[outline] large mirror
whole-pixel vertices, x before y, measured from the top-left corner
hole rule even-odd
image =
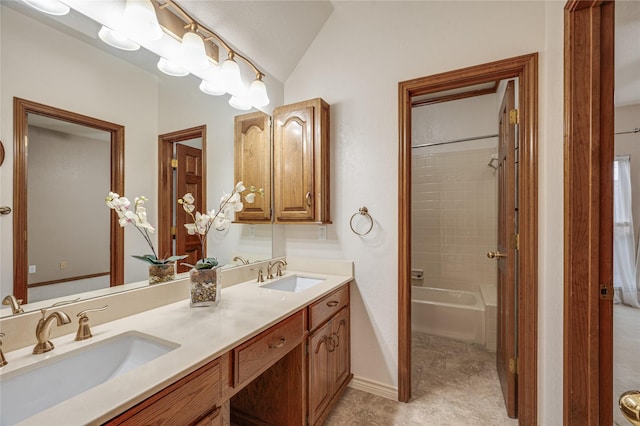
[[[214,97],[202,93],[195,78],[166,76],[156,70],[157,56],[143,50],[132,52],[119,51],[103,44],[97,37],[99,25],[74,12],[59,18],[39,14],[18,1],[3,1],[0,5],[0,35],[2,72],[0,76],[0,140],[9,141],[14,139],[13,101],[15,97],[124,126],[124,194],[131,199],[143,194],[150,200],[147,206],[150,223],[157,225],[160,214],[158,210],[158,136],[200,126],[206,126],[206,197],[209,201],[208,209],[215,207],[212,203],[233,187],[234,117],[241,113],[228,105],[228,96]],[[254,262],[272,257],[272,232],[270,224],[259,225],[233,224],[226,232],[209,235],[207,255],[218,257],[221,263],[230,267],[241,264],[233,258],[239,255]],[[148,253],[146,242],[132,229],[125,228],[122,266],[123,288],[129,288],[129,284],[147,280],[147,266],[130,255]],[[27,220],[3,215],[0,238],[1,261],[0,270],[0,298],[14,293],[13,236],[11,217],[15,220]],[[5,161],[0,171],[0,191],[5,204],[10,204],[13,192],[14,169],[10,161]],[[75,288],[61,294],[47,290],[43,303],[50,298],[90,297],[91,293],[83,294],[85,289]],[[102,188],[86,191],[86,197],[103,201],[106,194]],[[50,230],[59,225],[50,218],[39,221],[41,229]],[[89,234],[92,227],[102,226],[108,230],[109,223],[98,225],[88,218],[78,226],[86,226]],[[8,157],[15,156],[10,143],[5,143]],[[56,257],[51,263],[59,267],[65,261]],[[82,209],[82,199],[69,208]],[[3,305],[0,315],[10,314],[9,308]],[[34,301],[30,292],[27,296],[30,303]]]

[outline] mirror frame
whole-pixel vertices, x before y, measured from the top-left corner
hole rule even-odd
[[[16,299],[22,299],[24,303],[28,303],[28,287],[27,283],[28,273],[27,228],[28,160],[28,122],[27,118],[29,113],[40,115],[108,132],[111,134],[111,190],[120,194],[124,194],[124,126],[23,99],[14,96],[14,166],[13,201],[14,207],[13,228],[14,242],[13,246],[14,274],[13,292]],[[119,226],[117,215],[113,210],[110,217],[110,287],[122,285],[124,281],[124,229]]]

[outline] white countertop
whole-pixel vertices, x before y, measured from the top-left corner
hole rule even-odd
[[[0,377],[17,369],[32,365],[44,359],[52,359],[76,349],[128,331],[137,331],[179,344],[178,348],[148,363],[63,402],[19,423],[21,425],[64,425],[99,424],[112,418],[212,360],[353,279],[352,276],[323,274],[314,272],[299,272],[286,270],[284,276],[296,274],[309,277],[325,278],[323,282],[309,289],[296,293],[263,288],[254,280],[241,283],[222,289],[222,302],[215,308],[190,308],[188,299],[103,324],[92,327],[93,338],[82,342],[73,341],[74,335],[67,335],[52,339],[56,349],[44,355],[31,355],[32,347],[22,348],[5,354],[9,364],[1,369]],[[54,388],[42,392],[55,392]]]

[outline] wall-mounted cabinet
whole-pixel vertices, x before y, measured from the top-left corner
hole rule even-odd
[[[244,210],[236,214],[235,221],[241,223],[259,223],[272,222],[281,224],[286,223],[330,223],[330,136],[330,106],[320,98],[314,99],[276,108],[273,114],[273,125],[270,117],[262,112],[246,114],[235,117],[235,181],[264,188],[265,192],[264,197],[256,197],[255,204],[246,204]],[[271,199],[274,205],[272,210]]]
[[[259,112],[235,116],[234,166],[235,182],[243,181],[246,186],[252,185],[258,188],[264,188],[264,197],[257,196],[252,204],[245,204],[243,210],[236,213],[235,222],[244,223],[271,223],[271,119],[267,114]]]
[[[330,125],[330,106],[320,98],[314,99],[276,108],[274,112],[274,170],[273,174],[274,184],[274,223],[330,223],[329,123]]]

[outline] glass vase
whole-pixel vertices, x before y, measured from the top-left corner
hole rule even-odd
[[[214,307],[218,305],[221,299],[221,275],[219,266],[211,269],[191,269],[190,274],[190,307]]]
[[[166,282],[170,281],[175,279],[175,263],[171,263],[161,264],[155,264],[149,265],[149,284],[154,284]]]

